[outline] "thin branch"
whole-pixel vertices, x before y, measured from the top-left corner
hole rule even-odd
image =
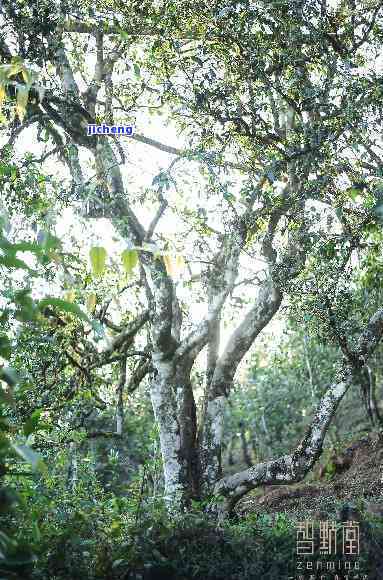
[[[154,372],[154,368],[151,360],[147,360],[140,363],[131,376],[127,386],[127,392],[130,394],[134,392],[139,386],[144,378],[150,373]]]
[[[168,204],[167,200],[163,197],[161,193],[160,192],[159,197],[160,205],[155,216],[150,224],[147,232],[144,241],[149,242],[152,237],[155,230],[166,208],[167,208]]]
[[[113,339],[109,347],[104,350],[100,355],[101,359],[106,359],[123,345],[130,345],[132,342],[135,336],[144,325],[149,319],[149,311],[146,310],[142,313],[134,320],[118,335]]]
[[[167,153],[181,157],[192,159],[194,155],[200,155],[201,151],[191,151],[185,150],[169,145],[164,144],[154,139],[145,136],[140,134],[134,133],[131,138],[136,141],[140,142],[160,150]],[[209,163],[211,163],[218,166],[230,168],[245,172],[249,172],[252,170],[247,166],[242,164],[238,164],[231,162],[220,162],[216,160],[209,158]]]
[[[126,376],[127,358],[124,353],[121,359],[120,364],[120,376],[117,388],[117,396],[116,419],[116,434],[120,435],[122,434],[124,419],[124,414],[123,393],[126,382]]]

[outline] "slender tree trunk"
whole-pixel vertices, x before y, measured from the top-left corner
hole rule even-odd
[[[240,435],[242,451],[243,459],[244,462],[249,468],[252,464],[251,457],[249,451],[248,444],[245,431],[243,424],[241,424],[240,427]]]
[[[69,445],[69,461],[68,474],[67,481],[68,487],[72,492],[75,491],[78,479],[78,467],[77,448],[76,443],[72,442]]]
[[[251,435],[250,443],[253,455],[253,461],[257,458],[259,454],[258,445],[258,438],[256,433],[255,430],[252,436]]]
[[[381,427],[383,424],[383,420],[379,408],[376,396],[376,373],[367,365],[368,379],[369,377],[370,388],[371,408],[373,413],[376,420]]]
[[[229,441],[228,448],[228,465],[232,466],[233,464],[234,466],[234,457],[233,453],[234,447],[235,438],[233,437],[231,437]]]

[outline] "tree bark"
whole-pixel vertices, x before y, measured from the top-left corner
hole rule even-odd
[[[173,361],[156,361],[157,375],[151,384],[151,399],[156,421],[158,426],[165,482],[165,500],[171,512],[179,512],[188,507],[192,498],[198,495],[198,467],[196,455],[196,411],[193,393],[189,377],[190,370],[187,366],[175,365]]]

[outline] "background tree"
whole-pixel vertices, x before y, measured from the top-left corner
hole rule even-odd
[[[110,3],[77,9],[68,2],[53,10],[49,1],[35,5],[4,2],[1,9],[5,24],[0,45],[1,60],[14,68],[5,68],[1,87],[7,96],[6,115],[11,116],[15,101],[22,123],[12,120],[8,146],[34,125],[44,146],[43,159],[55,156],[69,171],[73,185],[53,201],[78,207],[86,218],[110,220],[125,256],[122,262],[135,287],[116,320],[109,317],[110,293],[96,282],[105,269],[106,252],[100,245],[93,246],[90,254],[94,280],[77,287],[82,272],[72,275],[76,298],[81,304],[91,297],[94,320],[114,333],[108,344],[96,346],[86,323],[68,332],[74,375],[95,386],[105,366],[116,365],[110,376],[117,396],[116,433],[122,433],[126,359],[137,356],[142,361],[128,369],[134,387],[147,378],[161,446],[166,496],[174,512],[190,504],[191,499],[216,492],[225,497],[224,509],[231,509],[242,495],[259,484],[299,481],[320,456],[324,436],[344,394],[354,381],[358,381],[382,334],[382,311],[366,309],[363,317],[341,287],[353,274],[355,256],[369,257],[380,227],[381,160],[376,135],[380,128],[381,79],[374,60],[382,37],[380,4],[373,2],[329,8],[326,2],[281,3],[216,2],[211,6],[165,2],[157,6]],[[237,369],[259,335],[284,303],[301,292],[304,297],[302,312],[309,307],[342,349],[341,369],[321,400],[302,440],[293,452],[222,479],[221,456],[225,407]],[[182,147],[170,146],[137,131],[132,140],[168,153],[174,159],[142,193],[126,177],[127,154],[133,145],[123,146],[115,137],[86,136],[87,123],[142,120],[142,111],[158,111],[181,133]],[[203,392],[199,399],[193,372],[202,351],[207,353],[202,377]],[[41,91],[32,77],[26,79],[21,58],[34,64]],[[232,318],[232,331],[223,348],[220,330]],[[58,270],[68,270],[68,258],[59,255]],[[138,216],[155,204],[156,208],[149,220]],[[352,316],[351,337],[341,324]],[[194,180],[192,166],[199,164],[202,178]],[[21,172],[23,160],[14,163]],[[169,235],[168,219],[175,230]],[[61,324],[53,311],[54,325]]]

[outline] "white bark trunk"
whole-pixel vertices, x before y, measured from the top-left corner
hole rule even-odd
[[[172,361],[168,362],[160,361],[154,355],[153,362],[157,370],[157,376],[153,381],[151,387],[151,399],[156,422],[158,426],[165,483],[165,500],[171,512],[180,512],[188,505],[193,494],[193,480],[196,465],[194,459],[194,453],[196,437],[196,424],[194,399],[192,395],[191,386],[188,382],[188,368],[181,372]]]

